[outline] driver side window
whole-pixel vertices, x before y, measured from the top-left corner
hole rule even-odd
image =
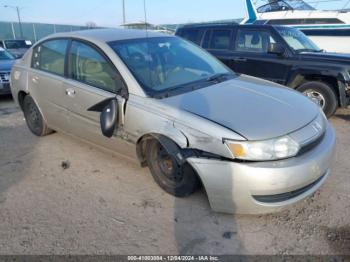
[[[117,71],[106,59],[103,55],[94,48],[89,45],[77,41],[73,41],[70,51],[70,75],[72,79],[113,93],[118,93],[122,87],[123,83],[121,77]]]
[[[269,44],[271,44],[276,43],[276,42],[269,32],[265,31],[251,30],[247,30],[242,29],[238,30],[235,48],[236,51],[245,52],[263,53],[267,53],[268,51]]]

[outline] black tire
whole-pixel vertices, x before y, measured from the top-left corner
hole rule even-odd
[[[37,136],[44,136],[49,134],[53,132],[51,129],[49,129],[45,122],[41,113],[36,104],[30,95],[26,95],[23,101],[23,110],[25,119],[28,127],[33,134]]]
[[[322,108],[324,112],[327,117],[331,117],[334,114],[338,107],[338,101],[337,96],[333,88],[327,84],[322,82],[312,81],[314,82],[308,82],[304,84],[297,88],[298,91],[304,94],[312,99],[317,103],[316,101],[320,101],[318,103]]]
[[[151,140],[147,143],[146,152],[146,157],[149,168],[154,179],[159,186],[168,193],[177,197],[185,197],[190,195],[196,191],[200,185],[199,180],[196,173],[191,166],[187,163],[180,165],[178,164],[173,156],[169,155],[163,146],[156,140]]]

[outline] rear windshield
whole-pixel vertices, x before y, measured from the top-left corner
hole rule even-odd
[[[32,45],[31,41],[27,40],[6,40],[5,42],[4,40],[7,49],[15,49],[26,48],[30,48]]]

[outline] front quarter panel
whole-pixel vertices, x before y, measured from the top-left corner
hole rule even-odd
[[[187,139],[182,132],[174,127],[173,121],[164,114],[158,111],[153,108],[152,99],[140,97],[131,94],[127,103],[125,115],[125,128],[127,139],[136,144],[146,135],[157,134],[163,135],[173,140],[179,147],[183,148],[187,147],[188,142]]]
[[[131,95],[127,103],[125,121],[125,130],[127,135],[127,139],[136,144],[146,135],[157,134],[162,135],[171,139],[181,148],[195,149],[225,157],[232,158],[232,156],[226,147],[223,142],[223,138],[238,140],[245,140],[244,138],[227,129],[220,126],[210,121],[162,103],[156,99],[146,98]]]

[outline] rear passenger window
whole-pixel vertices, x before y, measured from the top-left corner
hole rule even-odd
[[[117,71],[106,59],[101,53],[94,48],[89,45],[79,42],[73,41],[70,52],[70,75],[73,79],[104,90],[110,92],[117,93],[122,87],[123,83],[121,77]]]
[[[67,47],[68,40],[62,39],[47,41],[35,47],[33,52],[32,63],[32,67],[36,69],[42,70],[48,72],[62,76],[64,76],[65,55]]]
[[[192,30],[183,30],[181,34],[181,37],[190,41],[198,45],[200,45],[202,36],[202,32],[199,30],[194,30],[190,29]]]
[[[229,30],[213,30],[213,31],[210,43],[210,49],[228,49],[230,48],[231,32],[233,31]]]

